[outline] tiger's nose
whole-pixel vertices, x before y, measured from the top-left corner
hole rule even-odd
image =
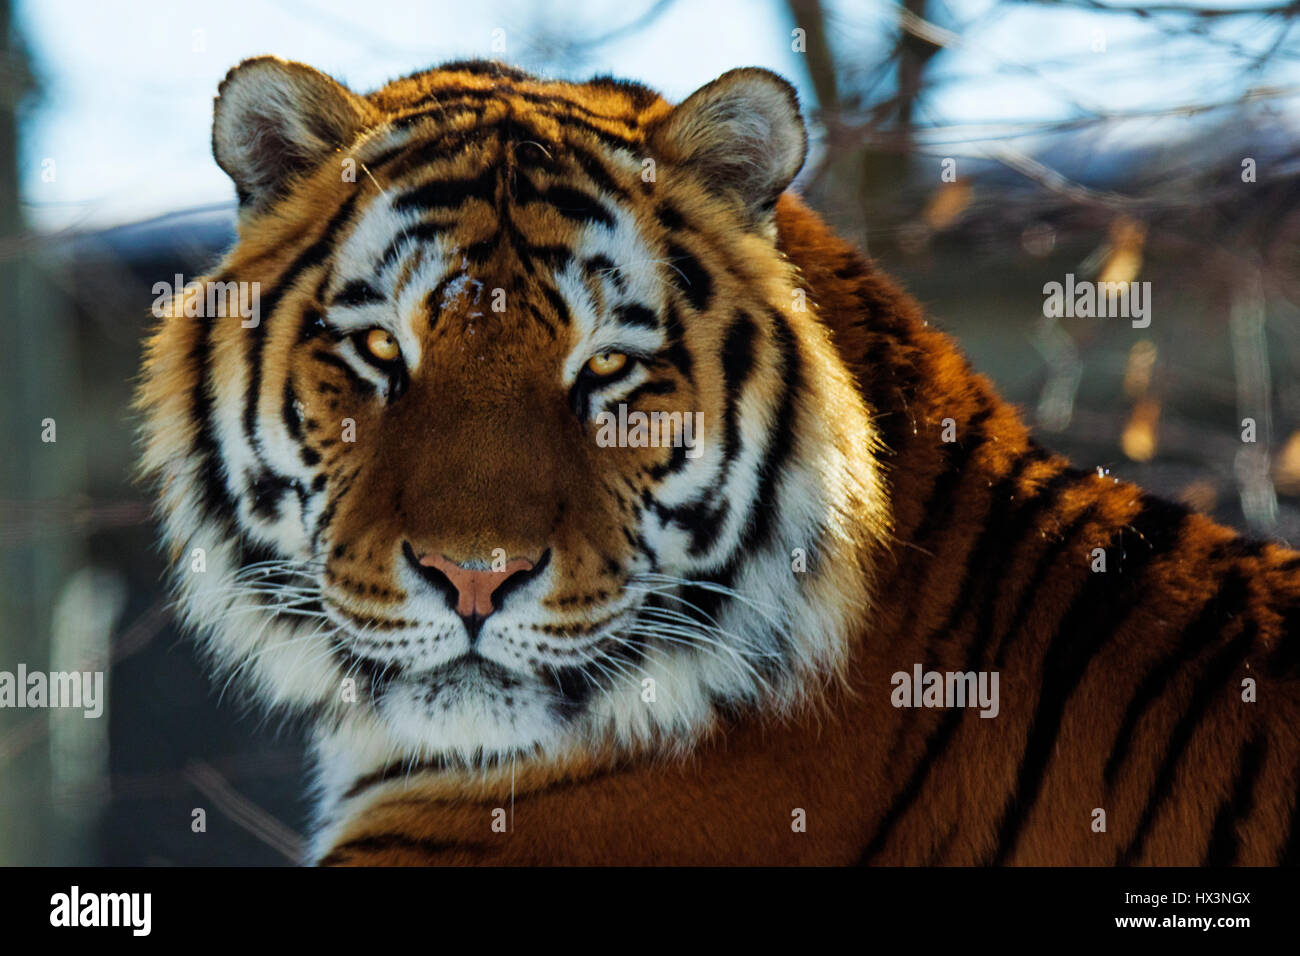
[[[423,578],[443,592],[454,609],[465,621],[473,636],[483,620],[498,609],[507,594],[537,577],[545,567],[550,555],[549,548],[537,562],[521,557],[510,559],[500,571],[469,568],[433,551],[418,557],[408,543],[404,548],[408,560]]]

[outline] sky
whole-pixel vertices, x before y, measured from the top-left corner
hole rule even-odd
[[[791,48],[793,22],[784,4],[773,0],[676,0],[644,27],[592,46],[583,43],[641,19],[655,0],[423,0],[191,0],[17,0],[17,22],[44,90],[22,122],[21,191],[28,220],[40,231],[90,229],[233,200],[233,187],[210,157],[211,98],[228,68],[248,56],[270,53],[311,64],[362,92],[392,78],[452,59],[489,56],[552,75],[576,78],[603,72],[640,80],[677,101],[729,68],[745,65],[766,66],[792,79],[806,104],[816,104],[802,56]],[[1256,21],[1216,29],[1211,42],[1172,43],[1154,20],[991,0],[930,0],[929,16],[954,35],[931,69],[938,86],[925,103],[921,121],[938,126],[929,141],[967,147],[1021,132],[1021,125],[1102,110],[1143,111],[1174,103],[1219,101],[1239,94],[1241,56],[1270,45],[1277,35]],[[895,35],[898,13],[894,0],[825,0],[832,44],[846,71],[845,86],[864,83]],[[1300,97],[1300,33],[1282,42],[1285,57],[1248,81],[1298,88],[1281,102],[1284,121],[1295,124]],[[1140,120],[1123,125],[1127,139],[1176,137],[1178,119]]]

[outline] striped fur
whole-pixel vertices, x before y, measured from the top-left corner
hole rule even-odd
[[[1300,554],[1252,541],[1116,480],[1077,470],[1034,443],[1015,413],[885,277],[784,189],[803,158],[803,131],[789,87],[763,71],[733,71],[675,108],[636,84],[544,82],[495,64],[449,64],[360,97],[298,64],[258,59],[232,72],[218,102],[216,154],[241,189],[240,239],[211,278],[262,283],[261,322],[250,330],[231,318],[166,318],[149,344],[140,392],[146,454],[183,608],[218,669],[266,705],[310,714],[318,769],[315,859],[326,864],[576,863],[1273,864],[1300,856]],[[545,563],[484,622],[476,640],[410,559],[432,553],[484,570],[494,551]],[[890,675],[919,663],[927,670],[999,672],[1001,713],[892,707]],[[601,448],[593,440],[595,411],[618,407],[704,413],[701,455],[670,448]],[[592,391],[579,371],[590,354],[612,349],[640,357],[622,377]],[[402,348],[399,366],[379,366],[361,356],[358,334],[385,329]],[[1094,547],[1107,552],[1107,572],[1089,570]],[[1245,677],[1258,681],[1256,702],[1241,699]],[[954,419],[958,441],[941,440],[942,420]]]

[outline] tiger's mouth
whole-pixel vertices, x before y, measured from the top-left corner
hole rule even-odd
[[[467,766],[560,743],[579,724],[589,708],[594,683],[576,670],[541,671],[508,667],[472,650],[431,667],[415,667],[354,657],[348,663],[355,673],[368,679],[367,702],[397,740],[415,752],[438,758],[448,765]]]
[[[400,691],[400,696],[417,698],[423,707],[446,709],[473,696],[491,697],[499,700],[507,710],[515,705],[514,695],[536,694],[549,698],[552,710],[561,715],[572,715],[588,700],[595,685],[583,664],[551,665],[539,670],[517,670],[497,662],[472,649],[457,657],[432,667],[416,668],[397,662],[386,662],[355,653],[345,655],[344,665],[348,672],[362,676],[369,686],[371,699],[379,706]]]
[[[440,694],[458,687],[480,685],[503,691],[522,686],[526,675],[516,673],[501,664],[490,660],[472,650],[459,657],[432,668],[416,672],[398,667],[393,679],[402,679],[418,685],[426,690],[428,702],[432,703]]]
[[[507,690],[521,685],[530,675],[515,671],[483,656],[475,650],[470,650],[458,657],[431,667],[415,668],[398,661],[382,661],[354,652],[343,655],[346,669],[364,677],[370,685],[374,697],[379,698],[389,686],[398,682],[420,686],[435,695],[451,687],[475,683]]]

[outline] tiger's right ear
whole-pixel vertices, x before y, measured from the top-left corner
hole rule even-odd
[[[241,210],[258,209],[284,193],[292,179],[315,168],[335,150],[349,146],[357,134],[377,117],[366,101],[326,75],[303,64],[272,57],[258,57],[244,61],[230,71],[220,85],[215,102],[212,138],[214,158],[236,184]]]

